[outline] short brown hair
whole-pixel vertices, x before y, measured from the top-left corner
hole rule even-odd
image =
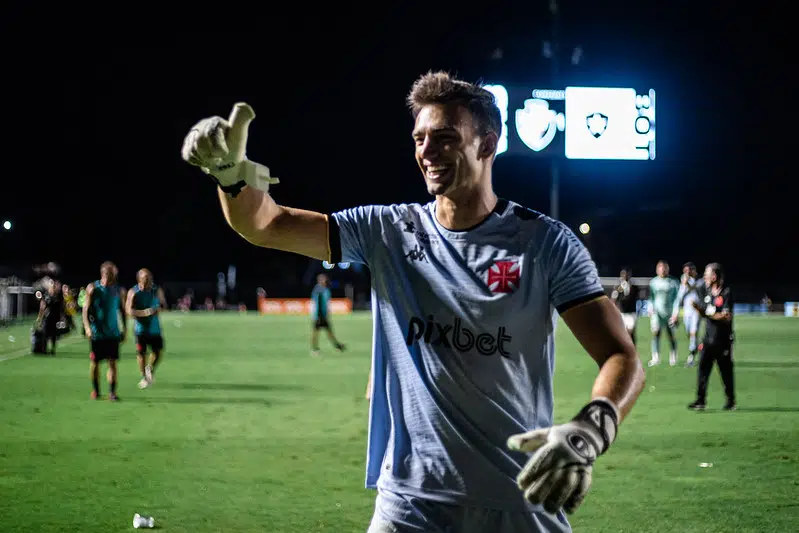
[[[433,104],[454,105],[462,106],[472,114],[479,136],[492,132],[499,136],[501,132],[501,115],[493,94],[481,86],[460,80],[443,71],[434,72],[430,71],[415,81],[407,98],[407,102],[414,120],[424,106]]]

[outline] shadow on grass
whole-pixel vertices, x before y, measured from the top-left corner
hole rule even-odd
[[[799,361],[795,362],[788,361],[782,362],[767,362],[745,361],[735,361],[734,366],[744,368],[799,368]]]
[[[742,407],[738,406],[736,410],[731,412],[720,408],[707,408],[702,411],[698,411],[701,413],[729,413],[733,416],[735,412],[751,412],[758,413],[756,412],[771,413],[782,412],[791,413],[789,412],[799,413],[799,407]]]
[[[178,404],[211,405],[218,404],[231,404],[229,405],[242,404],[261,405],[268,408],[278,402],[262,398],[240,398],[218,397],[171,397],[143,395],[129,395],[122,399],[123,402],[134,401],[132,402],[153,403]]]
[[[165,382],[156,384],[161,389],[198,390],[196,391],[209,390],[240,391],[296,391],[303,390],[303,387],[293,384],[247,383],[174,383]]]

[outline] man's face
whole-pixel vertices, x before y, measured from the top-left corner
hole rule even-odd
[[[105,278],[109,284],[115,283],[118,275],[118,269],[114,264],[109,266],[105,266],[101,271],[101,276]]]
[[[137,280],[139,284],[142,289],[149,289],[152,285],[152,276],[150,272],[146,270],[140,270],[137,274]]]
[[[656,268],[656,272],[659,277],[664,277],[668,276],[669,272],[669,266],[664,263],[661,262],[657,264]]]
[[[620,278],[623,280],[628,281],[629,279],[629,274],[627,270],[621,270],[620,273]]]
[[[703,277],[704,281],[707,286],[711,286],[716,280],[716,275],[712,268],[708,267],[707,267],[704,272],[704,276]]]
[[[490,163],[490,157],[484,147],[482,157],[480,156],[481,146],[487,140],[477,135],[471,112],[460,106],[447,106],[437,104],[424,107],[417,116],[413,136],[416,148],[416,159],[426,181],[428,192],[432,195],[443,195],[474,186],[482,174],[482,169],[486,162]]]

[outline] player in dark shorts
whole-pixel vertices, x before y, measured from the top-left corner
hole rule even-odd
[[[718,263],[711,263],[705,269],[703,286],[699,287],[698,293],[699,298],[692,304],[705,320],[705,333],[702,344],[698,368],[697,398],[688,407],[697,411],[705,409],[708,380],[714,364],[718,364],[727,398],[724,410],[735,410],[737,406],[735,397],[733,351],[734,336],[733,321],[733,303],[730,288],[724,284],[723,269]]]
[[[312,355],[316,357],[319,353],[318,338],[318,333],[320,329],[326,329],[328,337],[338,351],[343,351],[345,346],[337,340],[333,332],[329,317],[329,302],[331,298],[331,292],[329,288],[329,278],[324,274],[317,275],[317,284],[312,291],[311,297],[312,305],[312,309],[311,313],[313,326],[311,338],[312,350]]]
[[[637,308],[637,303],[639,295],[639,289],[632,281],[630,269],[626,268],[620,271],[620,275],[619,284],[614,289],[612,293],[612,298],[621,313],[625,328],[630,335],[634,345],[636,342]]]
[[[162,289],[154,284],[152,273],[147,269],[140,269],[137,274],[137,283],[128,293],[126,304],[127,313],[134,318],[134,332],[136,336],[137,357],[139,367],[142,377],[139,383],[139,388],[144,389],[151,385],[154,381],[154,371],[163,353],[164,343],[160,321],[159,313],[165,304],[165,298]],[[148,346],[151,351],[149,362],[146,361]]]
[[[114,263],[106,262],[101,265],[101,278],[86,287],[86,300],[83,310],[83,321],[85,332],[91,343],[90,364],[90,371],[93,389],[91,395],[92,400],[100,398],[99,381],[99,363],[104,360],[108,361],[107,380],[109,384],[109,400],[115,401],[119,400],[116,391],[118,373],[117,366],[120,343],[124,341],[127,333],[126,315],[123,303],[126,297],[125,290],[118,285],[118,269]]]
[[[65,311],[64,301],[60,293],[61,290],[59,284],[53,280],[50,283],[45,294],[41,297],[39,314],[37,320],[41,327],[45,337],[45,350],[47,341],[51,344],[51,354],[55,356],[58,333],[58,322],[64,319]]]

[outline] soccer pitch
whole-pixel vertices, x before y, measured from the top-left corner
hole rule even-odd
[[[375,492],[363,488],[368,406],[364,397],[371,347],[371,315],[334,316],[333,325],[348,351],[336,354],[324,334],[320,335],[322,358],[310,358],[308,317],[266,317],[228,313],[164,314],[166,353],[152,389],[139,390],[134,344],[129,338],[122,349],[118,403],[89,400],[88,343],[76,333],[61,343],[57,357],[21,355],[30,344],[26,327],[0,328],[0,519],[4,532],[114,532],[131,530],[133,513],[152,515],[162,530],[172,532],[365,532],[371,516]],[[647,385],[612,449],[595,464],[593,486],[584,504],[570,519],[576,532],[725,532],[788,532],[799,528],[799,319],[741,316],[737,317],[736,373],[739,411],[721,412],[724,396],[717,368],[711,378],[707,413],[694,413],[685,408],[694,398],[696,370],[684,368],[688,341],[680,329],[680,366],[647,368]],[[587,401],[597,370],[562,323],[558,335],[555,387],[556,421],[566,421]],[[639,349],[645,362],[649,356],[648,322],[639,322]],[[103,365],[102,392],[107,395]]]

